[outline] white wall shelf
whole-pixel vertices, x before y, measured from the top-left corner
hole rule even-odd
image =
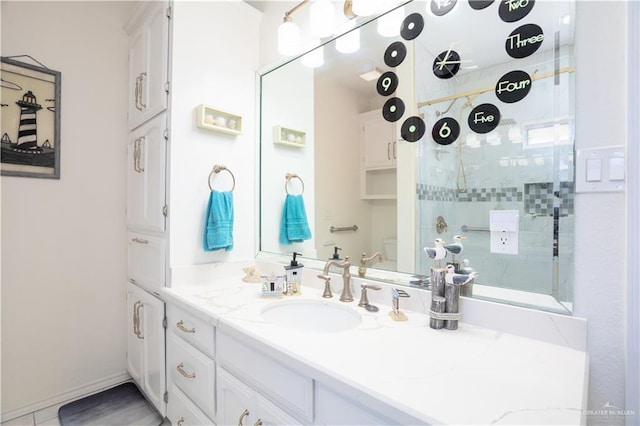
[[[199,128],[235,135],[240,135],[242,132],[242,116],[221,110],[207,105],[202,104],[197,107],[196,123]]]
[[[304,147],[306,144],[306,132],[278,125],[274,126],[274,143],[284,145],[299,147]]]

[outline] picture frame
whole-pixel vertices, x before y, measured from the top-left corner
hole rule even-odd
[[[0,136],[1,149],[0,160],[0,173],[5,176],[60,179],[60,117],[61,73],[42,66],[31,65],[5,57],[0,57],[0,103],[1,107]]]

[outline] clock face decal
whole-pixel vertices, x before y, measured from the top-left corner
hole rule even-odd
[[[524,58],[536,52],[540,47],[544,39],[544,34],[542,28],[535,24],[525,24],[514,30],[507,38],[505,44],[505,48],[508,55],[517,59]]]
[[[397,88],[398,84],[398,77],[393,71],[389,71],[382,74],[379,78],[376,86],[378,94],[384,96],[388,96],[395,92]]]
[[[422,138],[425,132],[426,128],[424,121],[420,117],[416,116],[411,116],[405,120],[401,127],[401,137],[408,142],[415,142]]]
[[[424,19],[421,14],[417,13],[412,13],[405,18],[401,26],[400,33],[401,37],[406,40],[412,40],[419,36],[422,31],[424,27]]]
[[[469,4],[472,9],[477,10],[481,10],[486,8],[492,4],[495,0],[469,0]]]
[[[435,142],[441,145],[448,145],[454,142],[458,137],[460,133],[460,125],[454,118],[446,117],[441,119],[436,122],[432,129],[432,137]]]
[[[450,12],[456,4],[458,0],[431,0],[430,5],[430,9],[433,14],[437,16],[442,16]]]
[[[389,45],[386,50],[384,54],[384,61],[387,66],[391,67],[395,67],[401,64],[405,58],[407,52],[404,43],[398,41]]]
[[[501,0],[498,11],[500,18],[505,22],[515,22],[523,18],[529,14],[534,6],[535,0]]]
[[[395,97],[389,99],[384,105],[382,109],[382,114],[385,120],[392,122],[398,121],[402,116],[404,114],[405,108],[404,102],[399,97]]]
[[[486,103],[476,106],[470,113],[468,119],[468,124],[471,130],[480,134],[488,133],[495,129],[498,125],[500,120],[500,111],[495,105]]]
[[[509,103],[514,103],[519,101],[526,97],[531,88],[532,80],[528,73],[518,70],[516,71],[511,71],[500,78],[495,87],[495,94],[502,102]]]
[[[451,50],[447,50],[439,54],[435,59],[433,63],[433,72],[436,77],[443,79],[448,79],[453,77],[460,69],[461,59],[459,55],[456,51]]]

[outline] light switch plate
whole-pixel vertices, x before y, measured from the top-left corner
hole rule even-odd
[[[625,152],[623,146],[598,147],[597,148],[581,149],[577,151],[575,185],[576,193],[603,192],[620,192],[625,190]]]

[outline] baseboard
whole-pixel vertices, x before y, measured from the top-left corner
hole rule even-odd
[[[15,410],[0,413],[0,420],[4,422],[53,406],[64,403],[70,402],[101,391],[131,380],[131,376],[125,372],[97,381],[93,382],[41,401],[36,402]]]

